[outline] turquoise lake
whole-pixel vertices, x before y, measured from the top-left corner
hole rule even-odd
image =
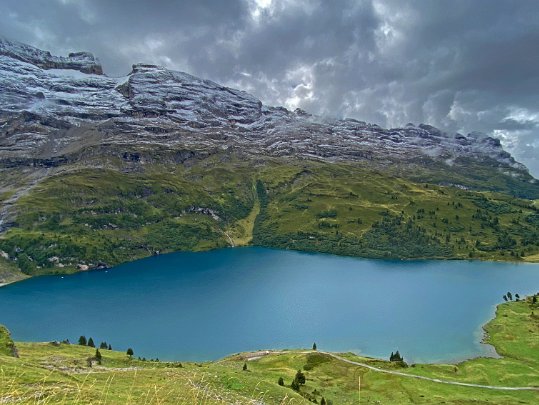
[[[494,315],[495,306],[507,291],[524,295],[539,291],[539,265],[459,261],[384,261],[248,247],[197,253],[177,253],[148,258],[106,270],[81,273],[70,276],[53,276],[39,277],[0,288],[0,322],[8,327],[16,340],[28,341],[77,340],[80,335],[93,338],[97,345],[104,340],[120,351],[132,346],[136,356],[173,360],[213,360],[236,352],[260,349],[310,347],[314,341],[322,350],[355,352],[383,358],[398,349],[409,362],[453,361],[475,356],[492,354],[492,348],[480,343],[482,332],[481,326]]]

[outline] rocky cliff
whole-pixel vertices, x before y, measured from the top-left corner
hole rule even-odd
[[[151,144],[166,147],[240,149],[251,155],[292,156],[310,159],[364,161],[383,166],[404,163],[428,164],[434,160],[443,164],[449,170],[463,158],[487,163],[510,176],[532,181],[525,167],[517,162],[503,149],[498,140],[480,133],[447,133],[425,124],[388,129],[353,119],[330,119],[311,115],[302,110],[290,111],[282,107],[266,106],[252,95],[180,72],[171,71],[158,66],[143,64],[134,64],[131,73],[124,77],[112,78],[104,75],[98,61],[89,53],[72,53],[67,57],[58,57],[26,45],[2,39],[0,43],[0,159],[8,162],[18,158],[58,159],[83,145],[98,144],[114,144],[118,145]]]

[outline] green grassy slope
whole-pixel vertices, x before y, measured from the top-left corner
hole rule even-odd
[[[95,349],[76,345],[45,343],[17,343],[21,358],[13,358],[0,351],[0,403],[45,404],[220,404],[228,403],[249,404],[306,404],[313,400],[321,404],[322,397],[334,404],[358,404],[358,381],[361,380],[361,404],[535,404],[539,399],[539,391],[506,391],[449,385],[397,375],[390,375],[343,362],[325,354],[308,350],[299,350],[235,355],[217,362],[205,363],[175,363],[144,361],[129,358],[124,352],[102,350],[102,365],[88,366],[88,358],[95,356]],[[357,356],[350,353],[341,356],[384,369],[452,381],[476,383],[497,386],[539,386],[539,317],[539,305],[526,301],[504,303],[499,306],[495,318],[485,326],[490,341],[504,358],[498,359],[475,359],[456,364],[419,364],[408,367],[385,361]],[[297,391],[289,387],[298,369],[306,376],[306,383]],[[7,332],[0,328],[0,343]],[[283,387],[277,383],[280,377],[285,381]]]
[[[248,244],[372,257],[403,258],[472,258],[495,260],[519,260],[523,257],[533,260],[539,252],[539,209],[534,202],[500,193],[464,190],[454,187],[420,183],[354,164],[268,159],[254,162],[231,156],[214,155],[187,165],[154,164],[134,170],[109,165],[108,169],[86,168],[70,168],[45,179],[15,201],[16,225],[0,237],[0,249],[6,252],[22,271],[28,275],[76,271],[79,265],[97,266],[101,264],[112,265],[154,254],[182,250],[202,250],[238,244]]]
[[[535,238],[538,234],[537,224],[530,220],[535,215],[535,207],[528,201],[493,193],[465,191],[455,188],[413,183],[405,179],[350,165],[327,165],[321,164],[302,169],[298,167],[281,169],[284,173],[261,176],[263,183],[259,188],[267,200],[255,232],[255,243],[284,247],[372,257],[420,258],[424,257],[508,259],[536,251]]]

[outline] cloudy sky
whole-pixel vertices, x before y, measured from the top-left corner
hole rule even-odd
[[[387,127],[424,122],[452,131],[464,132],[481,131],[500,138],[507,149],[528,166],[535,176],[539,178],[539,0],[449,0],[445,1],[383,0],[330,1],[276,0],[147,0],[2,0],[0,7],[0,34],[64,56],[71,51],[87,50],[99,57],[107,74],[117,76],[128,73],[135,62],[156,63],[251,92],[266,104],[299,107],[316,114],[360,119]]]

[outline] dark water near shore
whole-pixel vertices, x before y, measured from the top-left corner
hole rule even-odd
[[[509,291],[523,295],[539,291],[539,265],[456,261],[387,261],[352,258],[250,247],[197,253],[178,253],[150,258],[123,265],[107,271],[95,271],[68,276],[41,277],[0,288],[0,322],[8,327],[16,340],[41,341],[69,339],[74,343],[82,333],[97,343],[105,339],[116,349],[134,348],[135,355],[162,359],[197,360],[215,359],[235,352],[269,348],[310,347],[315,340],[321,350],[354,351],[368,355],[387,358],[391,351],[399,350],[408,361],[447,361],[491,353],[489,347],[479,343],[482,335],[481,325],[494,315],[494,305],[502,301],[503,294]]]

